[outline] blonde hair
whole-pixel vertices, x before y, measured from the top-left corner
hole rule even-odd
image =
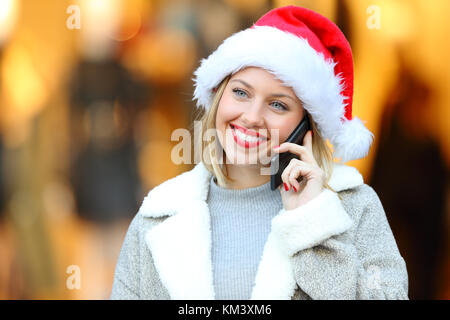
[[[226,166],[220,164],[217,155],[217,138],[214,143],[206,141],[203,138],[208,130],[215,130],[216,118],[218,108],[220,100],[231,76],[227,76],[219,85],[213,97],[213,100],[209,110],[198,109],[198,113],[193,118],[201,123],[201,133],[194,142],[198,147],[193,149],[199,151],[203,154],[196,155],[195,159],[201,159],[208,171],[215,176],[219,185],[226,186],[235,181],[227,175]],[[333,169],[333,161],[332,152],[320,134],[316,125],[309,113],[305,113],[309,119],[313,131],[312,146],[313,156],[321,169],[325,172],[326,178],[323,187],[335,192],[328,184],[331,177]]]

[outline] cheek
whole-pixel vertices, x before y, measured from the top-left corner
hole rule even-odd
[[[225,127],[229,121],[233,120],[239,116],[239,109],[234,101],[235,100],[230,99],[228,96],[224,95],[221,100],[218,107],[216,120],[216,124],[217,128]]]
[[[278,134],[279,132],[279,137],[280,143],[286,141],[289,136],[295,128],[298,123],[294,121],[290,120],[287,121],[285,118],[281,118],[277,119],[274,119],[271,123],[270,128],[271,126],[271,130],[274,130],[279,129]]]

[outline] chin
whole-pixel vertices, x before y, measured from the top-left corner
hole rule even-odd
[[[263,166],[270,165],[270,160],[269,163],[262,164],[260,160],[260,153],[253,152],[249,152],[245,153],[238,150],[228,150],[230,151],[225,150],[226,156],[226,163],[231,165],[244,166],[252,167],[255,166],[259,166],[257,167]]]

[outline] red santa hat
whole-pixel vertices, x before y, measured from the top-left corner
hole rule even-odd
[[[366,156],[373,139],[373,135],[356,116],[352,118],[353,87],[353,61],[350,45],[341,31],[332,21],[313,11],[295,6],[287,6],[271,10],[263,16],[251,27],[230,36],[207,58],[202,60],[200,66],[194,73],[195,90],[193,99],[197,101],[197,106],[207,109],[211,106],[214,88],[227,76],[249,66],[264,68],[292,89],[303,103],[303,107],[310,113],[322,136],[333,144],[334,156],[345,162]]]

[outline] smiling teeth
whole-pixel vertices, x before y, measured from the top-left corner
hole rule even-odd
[[[234,129],[237,136],[242,140],[250,142],[264,141],[266,139],[255,137],[257,136],[250,136],[243,133],[240,130]]]

